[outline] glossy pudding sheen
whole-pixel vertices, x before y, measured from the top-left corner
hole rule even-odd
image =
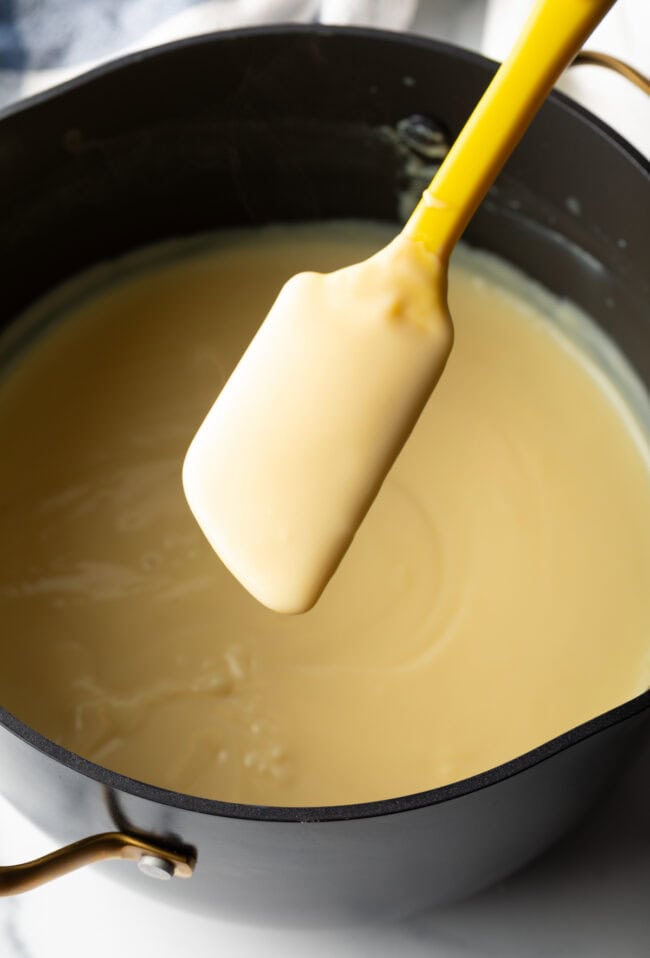
[[[644,691],[650,683],[650,472],[643,420],[646,400],[622,361],[589,320],[486,255],[459,250],[450,275],[450,306],[455,328],[455,345],[440,383],[336,574],[312,612],[288,617],[265,609],[223,568],[199,529],[182,495],[181,466],[189,442],[287,277],[301,270],[330,270],[365,257],[390,239],[388,226],[337,223],[225,233],[205,240],[163,247],[88,276],[41,305],[5,346],[0,392],[0,703],[59,743],[105,766],[160,786],[228,801],[274,805],[323,805],[375,800],[445,785],[506,761]]]

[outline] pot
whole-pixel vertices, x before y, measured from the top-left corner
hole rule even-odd
[[[5,112],[0,121],[0,257],[3,263],[3,325],[56,284],[93,264],[145,244],[223,226],[315,218],[349,217],[394,220],[459,129],[495,70],[494,63],[446,44],[376,31],[309,26],[245,30],[182,41],[119,61]],[[513,760],[472,778],[427,792],[368,804],[318,808],[278,808],[228,804],[163,790],[117,774],[66,751],[0,708],[0,788],[6,797],[58,841],[78,843],[32,864],[0,870],[0,891],[17,892],[83,863],[110,857],[131,858],[141,866],[107,864],[115,877],[183,907],[250,921],[304,923],[392,917],[471,893],[517,869],[559,838],[584,812],[649,730],[650,691]],[[557,294],[575,301],[614,338],[646,384],[650,381],[648,238],[648,166],[632,148],[591,115],[558,94],[547,101],[468,230],[466,240],[501,255]],[[153,883],[149,877],[191,876],[189,880]]]

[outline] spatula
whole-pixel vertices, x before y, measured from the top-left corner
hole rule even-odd
[[[346,551],[391,466],[415,424],[442,371],[452,345],[453,332],[446,304],[447,266],[454,244],[559,76],[614,0],[539,0],[509,56],[497,72],[401,233],[391,244],[366,261],[328,274],[302,273],[289,280],[192,441],[184,463],[183,478],[186,499],[211,545],[234,575],[260,602],[280,612],[304,612],[314,604]],[[249,282],[255,283],[253,262]]]

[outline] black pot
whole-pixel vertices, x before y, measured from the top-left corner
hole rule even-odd
[[[0,260],[3,264],[3,324],[52,286],[98,261],[154,241],[231,224],[347,216],[396,219],[407,166],[425,168],[435,129],[454,138],[496,68],[490,61],[440,43],[365,30],[289,27],[232,32],[178,43],[129,58],[6,112],[0,122]],[[181,906],[258,921],[305,922],[393,916],[468,894],[518,868],[559,837],[598,794],[649,727],[649,692],[496,769],[448,787],[365,805],[295,809],[231,805],[162,790],[115,774],[60,748],[0,708],[0,788],[7,798],[60,841],[117,829],[198,856],[190,881],[154,884],[129,865],[108,865],[115,875]],[[646,383],[650,380],[648,240],[648,168],[640,156],[609,129],[565,98],[551,96],[468,230],[467,239],[506,258],[556,293],[577,302],[613,336]],[[424,136],[417,136],[418,124],[400,120],[423,114]],[[16,873],[0,869],[8,890]]]

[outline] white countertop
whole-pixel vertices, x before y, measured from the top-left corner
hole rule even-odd
[[[650,954],[650,741],[647,748],[599,808],[580,829],[547,856],[513,878],[467,902],[430,913],[386,929],[361,928],[311,932],[253,928],[185,914],[138,896],[105,877],[106,870],[115,875],[132,864],[113,861],[100,876],[92,867],[18,898],[0,900],[0,958],[113,958],[117,952],[127,958],[170,958],[185,955],[195,958],[248,958],[254,956],[293,958],[478,958],[647,958]],[[434,3],[423,0],[414,25],[418,31],[477,48],[482,43],[488,53],[498,53],[494,14],[488,24],[490,36],[482,37],[485,0],[438,0]],[[37,857],[53,848],[50,840],[0,798],[0,864]],[[45,84],[47,78],[30,76],[25,94]],[[521,0],[492,0],[493,5],[516,6]]]

